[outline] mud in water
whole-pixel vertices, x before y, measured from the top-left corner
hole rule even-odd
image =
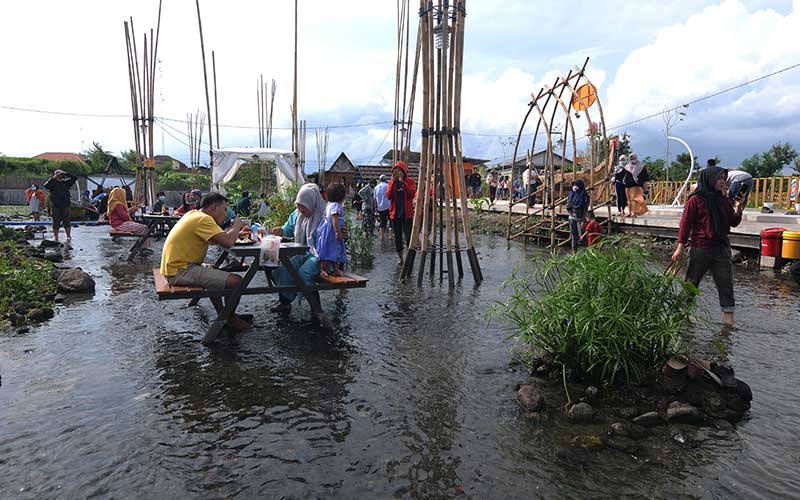
[[[208,302],[193,310],[180,301],[156,302],[150,269],[157,266],[159,242],[149,262],[128,265],[124,259],[131,241],[112,243],[105,227],[75,229],[71,264],[82,267],[97,279],[97,292],[60,308],[55,318],[23,335],[0,334],[0,499],[100,498],[590,498],[789,498],[800,492],[800,390],[799,287],[788,278],[744,270],[737,272],[738,329],[721,333],[717,324],[696,327],[692,334],[698,346],[710,348],[712,338],[720,338],[739,377],[751,384],[755,399],[749,416],[731,431],[704,430],[687,437],[693,446],[672,439],[656,442],[645,454],[633,455],[610,449],[589,450],[573,447],[571,437],[587,432],[580,426],[559,422],[535,423],[522,416],[515,401],[515,385],[528,377],[509,368],[510,343],[500,325],[486,323],[486,309],[502,296],[501,283],[513,267],[542,251],[486,235],[477,239],[485,281],[478,289],[469,277],[452,293],[443,285],[400,285],[392,242],[377,243],[378,254],[368,288],[342,296],[335,292],[323,293],[323,307],[336,316],[336,332],[324,334],[310,323],[307,304],[297,306],[289,318],[276,318],[265,309],[272,297],[246,297],[240,310],[255,314],[257,329],[207,349],[198,342],[213,315]],[[717,322],[716,294],[710,279],[701,285],[708,317]]]

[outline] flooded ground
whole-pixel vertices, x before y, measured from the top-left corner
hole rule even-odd
[[[123,260],[130,242],[111,243],[106,228],[81,228],[75,231],[74,262],[97,278],[97,294],[60,309],[53,320],[22,335],[0,334],[0,499],[99,498],[519,498],[795,498],[800,488],[800,392],[795,384],[800,380],[799,286],[770,272],[737,273],[738,329],[721,338],[739,377],[751,384],[755,398],[749,417],[732,432],[714,434],[694,448],[665,442],[666,449],[635,457],[613,450],[574,450],[564,443],[575,428],[531,423],[520,416],[512,390],[526,375],[508,370],[508,334],[484,318],[488,306],[502,298],[500,284],[513,267],[539,251],[492,237],[477,239],[486,282],[476,290],[468,277],[453,293],[442,287],[400,285],[392,244],[380,245],[368,287],[343,297],[334,292],[323,293],[323,307],[337,316],[335,333],[323,334],[309,323],[307,304],[297,307],[288,320],[271,315],[265,308],[272,298],[247,296],[239,310],[255,314],[257,329],[207,349],[199,341],[212,314],[209,303],[190,310],[183,301],[156,302],[150,269],[157,266],[158,252],[147,263],[132,265]],[[716,297],[709,279],[702,287],[711,318],[717,320]],[[692,332],[699,345],[720,334],[714,325]]]

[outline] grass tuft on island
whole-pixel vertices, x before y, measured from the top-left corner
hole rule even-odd
[[[498,302],[492,309],[489,315],[503,318],[512,324],[515,338],[557,365],[575,382],[598,384],[612,384],[619,381],[638,382],[650,378],[671,354],[681,352],[684,330],[688,318],[696,308],[697,288],[678,278],[655,271],[648,265],[646,249],[623,237],[606,237],[601,244],[572,255],[551,257],[543,261],[534,260],[530,266],[515,270],[503,286],[512,292],[505,302]]]
[[[52,263],[38,258],[32,258],[29,252],[24,251],[31,248],[25,239],[24,232],[0,226],[0,319],[7,319],[20,312],[16,307],[23,303],[26,310],[36,307],[52,307],[52,298],[56,290],[56,284],[52,276]]]

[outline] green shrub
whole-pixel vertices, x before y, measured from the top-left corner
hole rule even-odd
[[[11,312],[11,305],[17,301],[26,301],[44,305],[49,303],[45,296],[55,293],[55,283],[51,274],[52,266],[49,262],[37,259],[31,259],[21,254],[13,241],[0,241],[0,317],[5,317]]]
[[[518,339],[539,351],[545,351],[576,380],[589,383],[613,383],[621,377],[628,382],[639,381],[651,375],[671,354],[680,350],[686,320],[696,307],[697,289],[683,280],[651,270],[647,265],[646,252],[618,238],[606,238],[603,244],[571,256],[557,256],[524,269],[516,269],[504,286],[512,292],[506,302],[495,305],[490,313],[511,321]]]
[[[0,175],[13,175],[21,177],[37,177],[48,178],[54,170],[60,169],[75,175],[84,175],[89,173],[89,166],[85,164],[73,161],[53,161],[37,158],[27,158],[0,156]]]
[[[346,219],[345,226],[347,230],[348,237],[346,243],[347,252],[350,263],[353,267],[368,268],[372,266],[375,258],[373,249],[375,237],[366,233],[363,229],[360,224],[354,226],[349,219]]]

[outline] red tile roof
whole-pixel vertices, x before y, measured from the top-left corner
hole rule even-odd
[[[66,161],[85,162],[85,158],[80,155],[75,153],[53,152],[47,152],[34,156],[33,158],[49,160],[50,161]]]

